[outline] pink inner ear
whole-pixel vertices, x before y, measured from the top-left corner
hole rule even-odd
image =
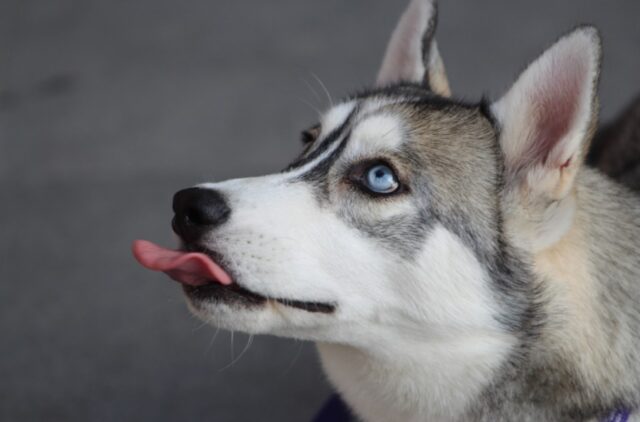
[[[574,125],[580,111],[580,105],[583,95],[582,90],[587,88],[585,83],[588,75],[588,65],[582,57],[570,56],[560,59],[565,63],[556,63],[548,69],[548,74],[543,77],[542,85],[534,88],[535,92],[532,96],[534,126],[532,130],[528,152],[522,156],[530,163],[540,163],[559,167],[566,161],[567,157],[552,157],[562,161],[549,163],[550,155],[556,146],[567,136]]]

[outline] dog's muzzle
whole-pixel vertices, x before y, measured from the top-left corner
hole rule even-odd
[[[249,290],[242,286],[225,265],[225,259],[219,252],[206,248],[202,244],[205,237],[210,236],[214,230],[230,219],[231,211],[223,194],[213,189],[195,188],[188,188],[174,194],[173,203],[174,217],[172,221],[173,230],[182,239],[182,247],[178,250],[169,249],[145,240],[138,240],[133,243],[133,253],[137,261],[147,269],[163,272],[183,286],[185,292],[195,306],[207,302],[223,302],[229,304],[242,305],[246,307],[263,305],[268,301],[277,302],[283,305],[313,313],[331,314],[336,310],[336,304],[277,297],[268,297]]]

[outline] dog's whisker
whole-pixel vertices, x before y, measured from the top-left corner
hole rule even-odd
[[[321,102],[322,100],[320,95],[313,87],[309,81],[305,78],[301,76],[300,78],[303,82],[311,91],[318,102]]]
[[[313,72],[311,72],[312,77],[318,82],[325,94],[328,100],[331,107],[333,107],[334,103],[332,98],[326,86],[319,77],[318,75]]]
[[[291,361],[287,367],[281,374],[281,376],[285,376],[293,367],[299,358],[301,354],[302,349],[304,346],[304,342],[297,339],[294,339],[299,345],[296,352]]]
[[[248,336],[248,339],[244,347],[238,356],[234,359],[227,365],[219,370],[219,371],[223,371],[231,367],[239,361],[242,357],[248,350],[252,344],[254,336],[253,334],[252,334]]]
[[[217,326],[216,329],[206,349],[205,350],[205,354],[206,354],[211,350],[220,330],[219,326],[218,328]]]
[[[206,321],[203,321],[193,328],[192,331],[194,333],[199,330],[203,328],[204,326],[208,325]]]
[[[234,333],[236,333],[232,330],[230,333],[230,352],[232,361],[235,359],[234,356],[235,355],[234,350]]]
[[[322,111],[318,108],[316,107],[310,102],[306,100],[301,97],[297,97],[297,99],[305,104],[315,111],[318,115],[319,118],[322,114]]]

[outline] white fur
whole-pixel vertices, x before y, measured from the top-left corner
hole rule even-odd
[[[356,124],[351,133],[351,139],[344,155],[352,159],[357,157],[364,158],[370,158],[374,154],[378,154],[382,151],[386,151],[390,152],[397,151],[402,144],[405,138],[405,131],[402,123],[398,117],[394,115],[382,113],[378,113],[366,117],[361,121]]]
[[[338,104],[329,109],[321,118],[321,127],[322,133],[320,139],[329,134],[334,130],[341,126],[352,112],[357,104],[354,100]]]

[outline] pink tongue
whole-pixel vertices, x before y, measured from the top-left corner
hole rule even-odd
[[[135,240],[132,246],[133,255],[140,264],[150,270],[161,271],[165,273],[174,280],[187,285],[197,286],[211,283],[212,281],[216,281],[224,285],[228,285],[232,283],[231,277],[218,265],[209,257],[203,253],[185,252],[167,249],[145,240]]]

